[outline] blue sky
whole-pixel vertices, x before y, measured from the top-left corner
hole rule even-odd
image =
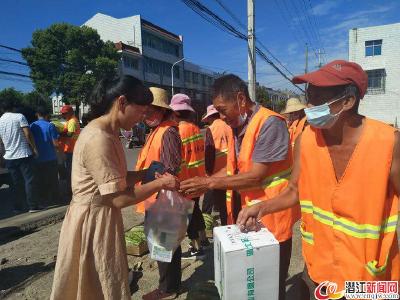
[[[80,25],[98,12],[117,17],[124,17],[139,14],[144,18],[170,31],[184,36],[184,56],[190,61],[220,72],[225,71],[234,73],[246,79],[247,75],[247,49],[246,43],[231,36],[208,23],[178,0],[62,0],[1,0],[0,8],[0,43],[20,49],[29,45],[32,33],[38,29],[43,29],[54,23],[63,22]],[[303,73],[305,61],[305,42],[310,43],[309,70],[317,67],[317,49],[324,49],[326,54],[322,56],[324,62],[338,58],[347,59],[348,45],[348,30],[352,28],[380,25],[400,22],[400,1],[393,0],[269,0],[256,0],[256,36],[286,68],[294,74]],[[262,60],[257,59],[257,81],[272,88],[292,88],[287,82]],[[12,87],[24,91],[30,91],[33,87],[28,80],[4,75],[0,75],[0,90],[6,87]],[[243,23],[247,24],[246,8],[247,0],[219,0],[233,12]],[[219,5],[216,0],[201,0],[201,2],[229,22],[240,28]],[[29,70],[25,67],[0,61],[0,70],[4,71],[28,74]],[[0,58],[22,60],[17,54],[5,49],[0,48]]]

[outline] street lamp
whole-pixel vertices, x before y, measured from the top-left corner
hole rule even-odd
[[[173,70],[174,66],[184,60],[186,59],[184,58],[181,59],[172,64],[171,68],[171,72],[172,86],[171,85],[172,91],[172,97],[174,94],[174,74]]]

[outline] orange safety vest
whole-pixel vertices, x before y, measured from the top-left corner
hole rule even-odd
[[[292,147],[294,147],[295,142],[297,138],[303,131],[305,127],[307,119],[305,118],[307,117],[303,117],[302,119],[294,121],[290,126],[289,129],[289,134]]]
[[[289,135],[292,148],[292,153],[293,153],[295,142],[298,137],[304,130],[305,129],[307,120],[305,116],[302,119],[294,121],[289,128]],[[301,219],[301,209],[299,204],[297,204],[292,208],[294,212],[293,224],[299,220]]]
[[[220,119],[216,119],[208,128],[210,129],[212,137],[214,142],[215,150],[215,158],[214,169],[213,173],[215,173],[222,169],[226,167],[227,162],[228,144],[229,141],[232,137],[232,129],[224,121]]]
[[[182,160],[179,178],[183,180],[197,176],[205,176],[205,159],[204,138],[200,131],[199,127],[194,124],[182,120],[179,124],[179,132],[182,142]]]
[[[153,161],[160,161],[161,154],[162,142],[164,134],[169,128],[173,126],[177,127],[179,125],[173,121],[164,121],[157,127],[156,127],[148,137],[146,142],[139,155],[138,158],[135,170],[139,171],[147,169]],[[144,201],[141,202],[136,205],[136,211],[140,213],[145,213],[145,201],[149,204],[153,203],[156,199],[158,193],[156,193],[151,196]]]
[[[63,132],[68,132],[68,126],[69,122],[75,121],[77,125],[76,131],[74,132],[72,136],[64,136],[60,137],[59,142],[59,149],[65,153],[73,153],[74,147],[80,133],[80,126],[79,121],[74,115],[72,118],[67,121],[64,125]]]
[[[398,213],[399,201],[389,180],[395,138],[394,135],[395,129],[385,124],[366,118],[360,141],[354,151],[342,178],[337,181],[331,158],[321,131],[308,126],[302,134],[301,145],[301,168],[298,186],[302,215],[301,231],[302,235],[303,254],[311,279],[317,283],[328,281],[334,282],[338,285],[339,291],[343,290],[345,281],[399,280],[400,262],[398,243],[396,231],[398,220]]]
[[[255,144],[262,126],[270,116],[274,116],[284,120],[282,116],[268,109],[262,107],[255,114],[249,123],[243,138],[239,156],[236,160],[234,138],[230,140],[228,152],[227,171],[228,176],[237,173],[234,171],[238,169],[238,173],[244,173],[250,171],[252,167],[252,156]],[[288,180],[291,174],[292,160],[292,152],[289,144],[288,156],[286,160],[269,164],[268,173],[260,187],[251,187],[240,190],[242,201],[242,206],[246,205],[249,206],[255,203],[254,199],[264,201],[269,200],[279,194],[288,184]],[[293,210],[290,208],[283,211],[267,215],[262,218],[262,222],[275,236],[280,243],[287,240],[292,237],[293,214]],[[228,224],[232,224],[233,220],[232,211],[233,213],[232,191],[227,191],[227,200]]]

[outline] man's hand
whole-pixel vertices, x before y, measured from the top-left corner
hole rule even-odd
[[[241,231],[245,232],[250,231],[259,231],[261,227],[261,219],[265,214],[265,201],[261,201],[261,202],[248,207],[244,207],[239,213],[237,220],[237,224],[241,230]]]
[[[180,192],[184,194],[186,196],[193,197],[198,197],[202,195],[210,189],[210,184],[212,180],[210,177],[194,177],[181,182],[180,187]]]
[[[158,180],[159,181],[162,189],[169,190],[175,190],[179,189],[179,185],[180,185],[179,181],[177,177],[168,173],[162,174],[162,175],[158,173],[155,174],[156,180]]]

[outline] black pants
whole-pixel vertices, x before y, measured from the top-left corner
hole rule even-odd
[[[227,216],[226,195],[226,190],[209,190],[204,196],[204,198],[202,208],[202,212],[204,213],[211,214],[213,209],[213,208],[219,212],[221,223],[222,226],[227,225]]]
[[[165,292],[169,293],[173,293],[178,292],[181,284],[181,277],[182,273],[181,268],[181,259],[182,251],[180,245],[175,251],[173,255],[171,263],[161,262],[157,261],[159,273],[159,289]]]
[[[199,198],[195,198],[194,200],[193,198],[194,204],[194,206],[193,213],[188,225],[187,232],[189,239],[194,240],[198,238],[199,238],[199,231],[205,230],[205,224],[203,216],[199,206]]]
[[[11,189],[15,198],[14,209],[19,210],[23,210],[25,207],[25,198],[28,205],[29,209],[36,209],[38,206],[37,196],[35,192],[36,188],[35,186],[34,171],[34,161],[32,156],[28,157],[19,159],[5,160],[5,164],[7,169],[9,170],[12,183]]]
[[[56,159],[53,161],[41,162],[37,162],[35,166],[35,172],[37,180],[37,193],[38,197],[43,205],[52,205],[61,203],[61,200],[59,190],[58,167]]]
[[[73,153],[65,153],[65,159],[66,179],[66,190],[67,196],[68,198],[72,197],[71,179],[72,167]],[[68,200],[70,200],[69,198]]]
[[[279,276],[279,300],[283,300],[285,299],[286,289],[286,279],[288,275],[289,265],[290,265],[290,261],[292,250],[292,237],[288,240],[280,243],[280,255]]]
[[[233,191],[232,198],[233,206],[232,213],[234,222],[235,224],[238,216],[238,215],[242,208],[241,200],[241,196],[239,192],[235,191]]]

